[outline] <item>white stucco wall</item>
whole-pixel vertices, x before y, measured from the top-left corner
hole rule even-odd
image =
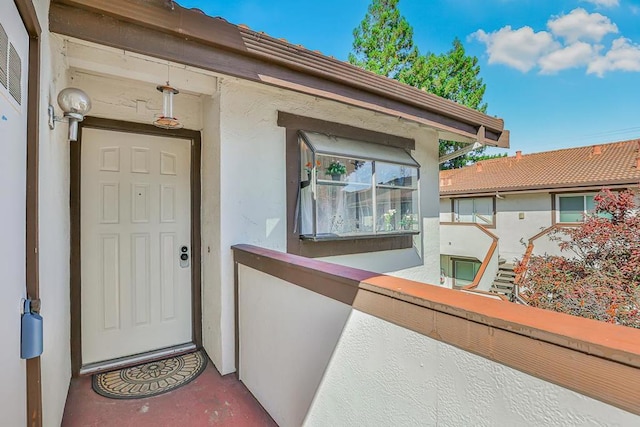
[[[496,201],[497,216],[496,221],[496,229],[492,230],[499,238],[500,256],[509,262],[513,262],[515,258],[521,259],[525,252],[528,239],[552,225],[551,202],[551,195],[547,193],[530,193],[521,195],[511,194],[504,195],[504,198]],[[519,219],[520,213],[524,214],[524,219]]]
[[[220,213],[220,236],[219,241],[221,257],[220,275],[221,297],[220,339],[222,343],[222,355],[213,359],[223,374],[234,371],[233,344],[233,263],[230,248],[233,244],[246,243],[286,252],[285,129],[276,126],[278,110],[416,139],[415,159],[421,164],[421,214],[423,218],[424,239],[415,241],[414,249],[381,253],[335,257],[332,261],[375,271],[396,272],[409,268],[419,269],[406,273],[420,277],[428,283],[439,279],[439,266],[437,184],[437,135],[433,130],[391,117],[313,97],[230,78],[221,78],[219,86],[220,118],[220,203],[223,208]],[[204,322],[208,324],[217,321],[209,316],[215,314],[212,309],[209,314],[205,313]],[[424,254],[424,264],[419,254]]]
[[[41,101],[39,161],[39,261],[40,295],[42,302],[41,314],[44,320],[44,350],[41,360],[43,415],[43,426],[56,426],[60,424],[64,410],[71,373],[70,352],[70,310],[69,287],[70,275],[69,264],[70,250],[69,183],[70,172],[69,143],[67,139],[68,125],[64,123],[57,123],[55,130],[50,130],[47,123],[47,105],[55,105],[57,114],[62,115],[55,99],[59,91],[70,85],[60,39],[52,36],[45,30],[42,34]],[[48,5],[42,15],[38,14],[44,30],[48,25]]]
[[[305,421],[304,426],[380,426],[521,426],[528,425],[551,426],[605,425],[610,426],[631,426],[640,424],[640,417],[606,404],[464,351],[353,309]]]
[[[240,378],[280,427],[296,427],[301,425],[311,403],[351,310],[351,306],[347,305],[258,271],[241,265],[239,269],[240,345]]]
[[[202,256],[202,282],[203,344],[208,354],[220,369],[218,365],[222,359],[222,347],[220,321],[222,314],[221,258],[220,233],[221,229],[220,214],[220,152],[219,93],[212,96],[205,96],[203,100],[203,123],[201,161],[201,170],[202,204],[201,208]]]

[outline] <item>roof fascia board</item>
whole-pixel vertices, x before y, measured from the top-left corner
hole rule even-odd
[[[597,191],[604,187],[612,189],[629,188],[638,188],[640,185],[638,182],[620,181],[618,182],[612,182],[590,183],[578,186],[568,186],[565,184],[559,184],[556,186],[547,186],[543,188],[538,188],[534,187],[517,189],[511,188],[498,188],[491,191],[483,190],[475,192],[469,191],[465,191],[446,193],[440,192],[440,199],[453,198],[495,196],[497,192],[501,195],[513,195],[535,193],[552,193],[569,192],[592,191]]]
[[[53,0],[50,10],[50,30],[70,36],[190,65],[208,70],[329,98],[418,122],[442,131],[451,132],[461,136],[461,142],[472,141],[480,126],[486,127],[487,144],[508,148],[508,133],[503,130],[503,121],[433,95],[365,71],[345,63],[234,25],[176,5],[174,10],[163,6],[165,1],[83,0]],[[174,50],[151,44],[149,38],[162,39],[158,33],[181,42],[173,44]],[[193,53],[205,51],[217,57],[218,61],[205,61]],[[123,41],[122,30],[138,36]],[[84,21],[90,18],[93,32]],[[153,32],[136,31],[136,26]]]

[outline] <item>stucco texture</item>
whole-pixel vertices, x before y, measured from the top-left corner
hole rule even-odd
[[[627,412],[464,351],[364,313],[353,310],[305,420],[304,426],[551,426],[633,426],[640,424],[640,417]]]

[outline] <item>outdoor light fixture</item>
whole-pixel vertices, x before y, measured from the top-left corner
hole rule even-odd
[[[171,86],[167,80],[166,85],[161,85],[157,86],[157,90],[163,93],[163,113],[156,115],[156,120],[152,123],[156,126],[165,129],[179,129],[183,127],[183,125],[177,118],[173,116],[173,99],[174,95],[179,93],[179,91]]]
[[[82,121],[91,108],[91,101],[88,95],[83,90],[76,88],[70,87],[64,89],[58,94],[57,101],[64,113],[64,117],[69,121],[69,130],[68,139],[71,141],[77,141],[78,123]],[[55,116],[54,107],[50,104],[48,108],[49,122],[50,129],[55,129],[55,121],[63,121],[63,118]]]

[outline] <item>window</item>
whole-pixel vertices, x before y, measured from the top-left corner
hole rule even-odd
[[[482,197],[480,198],[461,198],[453,200],[454,205],[453,209],[454,215],[454,222],[475,223],[486,226],[494,226],[494,210],[495,206],[493,197]]]
[[[481,264],[478,260],[453,259],[453,276],[455,280],[455,287],[462,287],[471,284],[480,268]]]
[[[331,136],[313,132],[299,131],[300,157],[299,234],[303,239],[320,240],[417,233],[419,229],[418,201],[419,165],[408,152],[401,148]]]
[[[594,199],[595,193],[585,193],[583,194],[578,194],[556,195],[556,204],[557,208],[556,221],[559,223],[572,223],[583,222],[585,213],[586,214],[595,210],[595,203]],[[598,216],[605,217],[610,217],[609,213],[602,213]]]

